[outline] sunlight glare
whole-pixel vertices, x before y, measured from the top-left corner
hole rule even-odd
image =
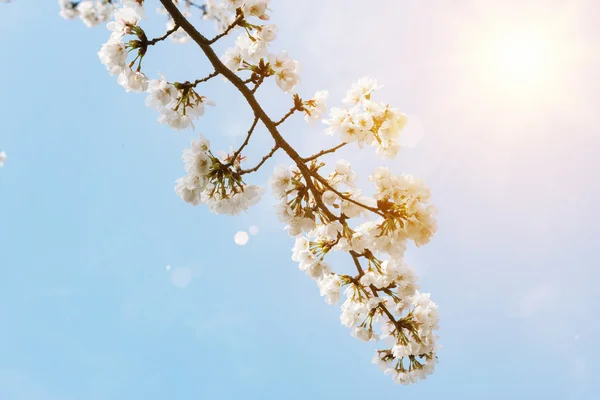
[[[505,89],[514,89],[518,87],[522,89],[532,89],[547,83],[551,70],[556,52],[550,45],[542,33],[531,30],[517,30],[513,32],[497,32],[491,39],[486,47],[486,68],[490,73],[490,79]]]

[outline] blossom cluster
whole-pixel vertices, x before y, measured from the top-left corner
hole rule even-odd
[[[194,127],[193,121],[204,115],[206,105],[213,106],[214,102],[204,96],[199,95],[195,90],[193,84],[189,83],[178,83],[172,84],[163,78],[160,80],[150,80],[147,87],[148,96],[146,100],[146,105],[154,108],[161,113],[158,118],[158,122],[169,125],[172,129],[181,130]]]
[[[215,23],[215,27],[218,32],[223,32],[234,22],[235,18],[234,12],[232,14],[231,6],[229,1],[225,2],[220,0],[205,0],[204,13],[203,18],[207,20],[213,20]]]
[[[1,152],[0,153],[0,167],[3,167],[7,159],[7,156],[5,152],[3,151]]]
[[[366,77],[361,79],[351,87],[343,101],[350,108],[331,108],[330,117],[326,122],[329,126],[325,133],[332,135],[339,132],[342,142],[357,142],[360,146],[371,145],[376,147],[377,154],[383,158],[394,158],[398,152],[400,147],[398,139],[407,122],[406,115],[382,102],[376,102],[371,99],[372,93],[381,87],[374,78]]]
[[[264,189],[254,185],[247,185],[243,182],[240,172],[240,159],[235,155],[222,160],[212,154],[209,141],[201,135],[200,139],[192,141],[190,149],[185,150],[182,157],[187,175],[177,180],[175,189],[178,195],[186,202],[195,205],[202,203],[206,204],[211,211],[218,214],[225,214],[234,215],[246,210],[259,201]]]
[[[134,71],[132,67],[137,60],[140,64],[146,50],[147,40],[145,34],[138,25],[141,20],[145,17],[145,12],[142,6],[134,0],[129,1],[125,0],[122,7],[116,10],[114,14],[114,20],[108,23],[107,27],[111,32],[109,39],[101,48],[98,54],[100,60],[107,69],[111,75],[119,75],[118,80],[119,84],[125,87],[127,91],[139,92],[146,91],[148,84],[148,79],[140,70],[138,63],[138,69]],[[128,56],[129,52],[138,49],[138,54],[134,61],[128,63]],[[138,39],[124,42],[125,35],[135,35]]]
[[[129,92],[148,92],[146,104],[160,112],[158,121],[168,125],[177,131],[194,127],[193,121],[203,115],[206,105],[215,105],[212,101],[196,92],[194,84],[188,82],[182,83],[170,83],[163,77],[159,80],[150,80],[141,70],[141,63],[150,43],[139,23],[145,16],[144,8],[138,2],[125,0],[122,7],[116,10],[114,14],[114,21],[109,22],[107,27],[112,32],[108,40],[97,54],[111,75],[118,75],[117,82]],[[137,55],[133,61],[128,62],[128,53],[137,49]],[[137,36],[135,40],[124,41],[125,35],[132,35]],[[137,62],[137,68],[133,68]]]
[[[112,0],[84,0],[80,1],[62,0],[57,0],[60,8],[60,14],[64,19],[68,19],[70,20],[78,18],[88,27],[93,27],[99,24],[104,23],[110,19],[114,11],[115,7]]]
[[[285,51],[277,53],[269,52],[270,44],[277,38],[278,28],[272,24],[258,25],[245,22],[240,22],[239,26],[244,28],[235,41],[235,46],[228,49],[222,58],[223,63],[230,69],[235,72],[244,70],[251,71],[258,81],[273,75],[278,86],[286,93],[291,92],[300,81],[300,66],[299,62],[289,57]],[[269,0],[254,0],[250,1],[236,0],[225,0],[226,7],[231,13],[235,10],[241,10],[243,16],[255,16],[262,20],[269,20],[267,13]]]
[[[112,34],[97,54],[101,61],[127,92],[147,92],[146,105],[159,111],[158,121],[176,130],[193,128],[195,119],[203,115],[207,105],[214,105],[209,99],[197,92],[198,85],[216,76],[250,73],[250,78],[232,80],[248,100],[266,79],[271,77],[284,92],[293,94],[293,107],[278,123],[264,116],[264,110],[253,107],[255,119],[242,146],[226,156],[216,157],[211,150],[209,141],[201,134],[182,155],[186,175],[176,180],[175,191],[180,198],[192,205],[204,204],[214,213],[234,215],[244,211],[259,201],[264,189],[244,182],[244,178],[261,167],[281,147],[293,161],[292,165],[277,166],[269,182],[277,199],[276,212],[295,241],[291,257],[315,283],[328,304],[338,303],[343,295],[340,320],[353,337],[363,341],[383,343],[372,360],[398,383],[407,384],[430,375],[436,363],[438,318],[437,306],[426,293],[420,293],[415,272],[403,259],[409,242],[419,246],[428,243],[436,231],[435,209],[430,203],[430,192],[423,182],[407,174],[394,175],[385,167],[378,167],[368,178],[374,186],[370,196],[357,188],[357,174],[348,161],[340,159],[328,174],[323,174],[326,164],[319,159],[321,155],[335,152],[347,143],[373,146],[380,157],[393,159],[399,151],[399,137],[407,122],[406,115],[386,103],[372,100],[373,92],[381,87],[374,78],[364,77],[350,87],[343,101],[345,108],[331,108],[325,133],[329,135],[339,134],[342,144],[304,159],[294,152],[278,132],[279,125],[296,112],[302,112],[307,123],[320,122],[327,113],[328,91],[317,91],[311,99],[303,100],[294,92],[300,81],[300,64],[284,52],[274,53],[270,49],[279,31],[276,25],[251,23],[248,18],[269,21],[269,0],[207,0],[201,7],[190,1],[178,1],[179,19],[165,9],[158,10],[169,17],[165,36],[149,40],[140,25],[145,16],[142,0],[122,0],[119,9],[106,1],[86,2],[94,4],[109,4],[115,19],[106,25]],[[169,37],[178,44],[190,41],[190,33],[174,22],[191,15],[193,7],[201,11],[204,19],[214,21],[219,34],[212,40],[202,38],[201,50],[233,32],[238,33],[233,46],[227,49],[218,62],[217,57],[210,58],[215,72],[197,81],[169,82],[166,78],[150,79],[142,72],[142,61],[150,47]],[[242,152],[260,120],[267,128],[277,143],[256,167],[245,170],[241,168]],[[325,256],[335,252],[348,253],[353,273],[336,272]],[[65,15],[74,18],[81,15],[81,3],[60,2]],[[136,55],[130,62],[129,53]]]
[[[320,181],[315,174],[324,164],[314,162],[309,166],[309,177],[295,166],[277,166],[271,180],[271,186],[276,197],[280,199],[277,209],[278,216],[285,223],[287,232],[296,239],[291,258],[298,263],[300,270],[316,281],[321,294],[329,304],[338,303],[344,286],[345,300],[340,318],[342,324],[351,329],[351,335],[363,341],[386,341],[388,348],[377,350],[374,361],[398,383],[409,384],[432,373],[436,362],[437,337],[434,332],[438,327],[437,305],[430,300],[429,295],[419,292],[414,271],[404,262],[404,254],[408,240],[420,245],[427,243],[436,230],[435,208],[428,204],[431,194],[422,182],[408,175],[394,176],[386,168],[380,167],[369,177],[375,187],[374,197],[363,196],[356,188],[356,174],[347,161],[339,160],[331,173]],[[324,258],[329,252],[348,252],[357,268],[357,275],[335,274]],[[349,220],[360,217],[366,213],[375,213],[378,217],[352,226]]]

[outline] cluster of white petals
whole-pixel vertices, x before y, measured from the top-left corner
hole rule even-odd
[[[158,119],[159,123],[168,125],[172,128],[178,130],[182,130],[195,127],[192,121],[204,115],[206,105],[213,106],[214,102],[204,96],[197,94],[192,85],[188,83],[184,84],[171,84],[163,78],[160,80],[151,80],[148,85],[146,104],[160,112]]]
[[[7,154],[3,151],[1,152],[0,153],[0,167],[3,167],[7,159]]]
[[[176,180],[175,191],[184,201],[193,205],[206,204],[210,211],[219,214],[235,215],[258,203],[265,189],[252,185],[247,185],[243,182],[239,173],[239,161],[226,160],[222,160],[212,154],[209,141],[202,136],[199,140],[193,140],[190,149],[185,150],[182,157],[187,175]]]
[[[255,120],[242,147],[231,154],[219,158],[211,152],[209,141],[202,135],[182,153],[186,175],[176,180],[175,190],[180,198],[192,205],[205,204],[213,213],[236,215],[260,201],[264,188],[244,183],[243,178],[260,168],[278,149],[283,148],[295,164],[277,166],[269,181],[277,200],[276,213],[289,235],[295,238],[292,255],[300,270],[316,282],[320,293],[328,304],[338,304],[343,294],[340,321],[356,339],[382,343],[372,360],[398,383],[408,384],[424,378],[433,372],[437,359],[438,308],[429,295],[420,292],[415,271],[403,260],[408,243],[421,246],[429,242],[437,228],[430,192],[423,182],[407,174],[394,175],[387,168],[379,167],[368,177],[374,188],[372,195],[366,195],[357,188],[357,174],[347,160],[339,159],[327,175],[321,175],[326,165],[319,156],[336,151],[347,143],[356,142],[360,147],[373,146],[380,157],[393,159],[399,151],[399,137],[407,122],[406,115],[386,103],[373,100],[373,92],[381,87],[374,78],[364,77],[350,87],[343,101],[347,107],[329,110],[327,135],[339,134],[342,144],[304,159],[294,152],[275,129],[296,111],[304,113],[306,122],[320,121],[327,113],[328,91],[320,90],[308,101],[293,94],[293,108],[277,123],[263,116],[264,111],[253,107]],[[165,79],[150,79],[141,71],[141,62],[149,47],[169,37],[176,43],[187,43],[191,38],[164,8],[158,11],[168,16],[166,35],[149,41],[139,24],[146,17],[140,0],[122,0],[117,10],[111,1],[90,1],[72,2],[61,0],[61,15],[70,19],[80,17],[89,27],[115,17],[107,26],[112,35],[98,53],[101,62],[128,92],[147,92],[146,105],[159,111],[158,121],[177,130],[195,127],[193,121],[203,115],[207,105],[214,105],[210,100],[196,92],[196,86],[220,74],[229,77],[227,69],[241,75],[249,72],[250,77],[232,81],[248,99],[266,79],[272,78],[285,93],[293,93],[300,80],[300,65],[285,52],[273,53],[271,47],[277,36],[278,29],[276,25],[250,23],[247,19],[269,20],[269,0],[207,0],[201,5],[187,1],[175,2],[185,18],[193,14],[192,5],[202,12],[202,18],[215,21],[218,34],[209,44],[237,31],[234,46],[227,49],[221,59],[222,65],[212,59],[215,73],[193,82],[170,82]],[[241,170],[242,152],[259,120],[268,128],[277,143],[255,168]],[[348,262],[356,273],[348,274],[337,272],[324,258],[334,252],[349,253]],[[0,153],[0,167],[7,157]],[[128,61],[130,53],[138,55]]]
[[[341,323],[351,329],[351,336],[364,341],[383,341],[388,347],[377,351],[375,360],[396,382],[406,384],[424,378],[432,372],[437,361],[437,337],[434,332],[438,327],[437,305],[430,300],[429,295],[419,293],[416,274],[403,260],[407,242],[412,241],[418,245],[426,244],[436,231],[435,208],[427,203],[430,199],[429,191],[421,182],[408,175],[394,176],[385,168],[378,168],[370,177],[376,189],[372,198],[361,195],[355,186],[356,174],[347,161],[339,160],[334,169],[323,181],[306,176],[295,167],[277,166],[271,178],[272,191],[280,201],[276,208],[279,218],[287,224],[286,231],[296,237],[291,258],[299,264],[299,269],[316,281],[320,292],[328,304],[338,303],[343,286],[346,299],[341,308]],[[340,251],[349,253],[359,273],[355,276],[335,273],[325,259],[326,254]],[[375,219],[353,225],[349,222],[366,212],[374,212],[379,216]],[[310,189],[311,185],[321,193],[320,199],[315,198]],[[322,165],[311,163],[310,171],[318,170]],[[323,206],[331,210],[328,214],[323,212]]]
[[[312,99],[304,102],[303,108],[305,113],[305,120],[311,124],[315,121],[320,121],[327,110],[327,101],[329,94],[327,90],[322,90],[316,92]]]
[[[299,62],[289,57],[286,52],[273,53],[269,51],[270,43],[276,39],[278,31],[277,26],[272,24],[262,25],[256,25],[244,24],[245,29],[236,39],[235,46],[227,49],[222,58],[224,64],[233,71],[247,70],[256,73],[262,74],[262,78],[273,76],[278,86],[285,92],[291,92],[300,81],[300,66]],[[270,19],[266,14],[268,7],[268,1],[262,0],[236,1],[226,0],[223,7],[219,9],[219,18],[222,18],[222,13],[226,10],[232,11],[238,8],[242,10],[244,17],[257,17],[264,20]]]
[[[148,86],[148,78],[138,69],[132,70],[133,62],[128,64],[127,60],[129,51],[142,46],[142,42],[133,40],[124,43],[124,36],[134,34],[139,35],[141,31],[138,25],[145,15],[143,7],[134,1],[124,1],[123,6],[114,12],[114,21],[108,22],[107,27],[111,32],[109,39],[101,48],[98,54],[100,60],[107,69],[111,75],[119,75],[118,79],[118,83],[124,87],[127,91],[142,92],[146,90]]]
[[[64,19],[68,19],[70,20],[78,18],[88,27],[92,27],[110,20],[114,10],[114,6],[110,0],[84,0],[80,1],[58,0],[60,10],[59,13]]]
[[[277,85],[285,92],[291,92],[300,80],[299,71],[300,73],[300,67],[299,62],[290,58],[285,51],[278,54],[269,54],[268,59],[271,69],[274,74]]]
[[[205,11],[203,17],[205,19],[214,21],[216,25],[216,29],[218,32],[222,32],[226,30],[228,26],[232,24],[235,19],[235,15],[231,11],[229,3],[221,0],[205,0]]]
[[[358,80],[347,93],[343,101],[347,104],[349,108],[331,108],[330,117],[326,122],[329,126],[325,133],[332,135],[339,132],[342,142],[357,142],[361,147],[365,145],[375,146],[378,155],[383,158],[394,158],[400,147],[398,139],[407,122],[407,116],[386,103],[373,101],[371,97],[373,92],[381,87],[374,78],[365,77]]]

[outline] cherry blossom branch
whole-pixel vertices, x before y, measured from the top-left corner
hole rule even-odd
[[[211,45],[213,44],[223,37],[229,34],[229,32],[237,26],[244,18],[243,14],[239,14],[233,22],[221,33],[215,36],[215,37],[208,41],[208,44]]]
[[[258,117],[255,117],[250,129],[249,130],[245,139],[241,146],[238,149],[233,155],[231,158],[231,163],[235,163],[238,157],[241,153],[242,151],[248,143],[256,126],[258,122]]]
[[[258,79],[254,82],[255,84],[252,90],[251,91],[252,94],[256,93],[256,92],[260,86],[263,82],[265,77],[264,75],[260,75]],[[253,81],[251,77],[249,81]],[[245,82],[244,80],[243,82]]]
[[[306,178],[310,177],[311,173],[296,150],[286,141],[278,131],[276,125],[268,116],[255,98],[253,93],[236,74],[224,65],[211,47],[208,39],[201,34],[182,14],[179,9],[175,6],[171,0],[160,0],[177,25],[181,26],[199,46],[213,66],[216,72],[220,73],[238,89],[247,101],[254,113],[263,123],[274,139],[277,145],[284,150],[295,163]],[[313,190],[317,195],[319,191]],[[313,188],[315,187],[310,183]]]
[[[99,53],[100,59],[110,72],[119,74],[118,82],[128,91],[148,91],[146,104],[160,111],[159,121],[179,130],[193,127],[192,120],[204,115],[205,106],[215,104],[197,91],[196,86],[220,74],[241,93],[253,112],[253,122],[241,146],[224,163],[212,154],[209,141],[201,135],[182,156],[187,175],[176,180],[175,191],[185,201],[194,205],[205,203],[212,212],[234,215],[259,201],[263,188],[242,181],[242,175],[257,171],[281,148],[291,160],[292,166],[277,166],[270,181],[274,191],[281,201],[277,208],[278,217],[287,224],[288,235],[296,238],[292,257],[307,274],[317,282],[322,295],[329,304],[339,301],[340,289],[345,286],[347,299],[342,308],[341,322],[352,330],[352,336],[365,341],[379,340],[372,324],[382,322],[381,333],[396,340],[392,348],[376,351],[375,361],[399,383],[410,383],[431,373],[436,360],[437,306],[417,290],[415,274],[402,261],[407,240],[411,240],[418,246],[427,243],[436,229],[433,206],[429,205],[429,190],[410,175],[394,176],[385,168],[379,166],[369,177],[377,189],[372,198],[362,197],[355,187],[356,174],[346,160],[338,160],[334,170],[326,178],[319,173],[325,162],[316,160],[323,155],[333,153],[350,142],[375,146],[379,156],[393,158],[399,150],[398,137],[406,123],[406,116],[386,103],[374,101],[370,93],[380,87],[373,78],[362,78],[348,91],[344,100],[348,108],[331,108],[326,134],[340,133],[341,144],[303,158],[284,138],[278,127],[297,111],[304,112],[307,122],[321,120],[326,109],[327,91],[318,91],[311,99],[304,101],[297,95],[293,95],[294,105],[279,121],[271,119],[254,95],[266,78],[272,77],[284,92],[291,93],[299,81],[299,64],[284,52],[273,54],[268,49],[269,43],[275,39],[277,27],[273,25],[256,25],[245,20],[244,15],[267,20],[268,0],[249,0],[202,8],[206,15],[219,23],[217,29],[224,32],[209,40],[194,27],[171,0],[160,0],[171,17],[169,26],[179,27],[177,42],[192,40],[198,45],[215,70],[209,75],[193,82],[171,83],[165,80],[149,80],[141,70],[141,62],[149,43],[142,28],[138,24],[142,17],[141,3],[124,5],[125,12],[117,11],[111,29],[118,34],[137,36],[138,40],[108,40]],[[255,167],[241,170],[238,162],[260,120],[276,143]],[[323,260],[329,251],[349,251],[358,272],[357,277],[334,273]],[[233,48],[228,49],[221,60],[210,45],[232,31],[236,25],[245,27]],[[382,217],[350,227],[348,220],[365,215],[364,209]],[[247,80],[238,76],[237,71],[252,71],[252,76]],[[128,64],[127,53],[136,49],[137,57]],[[235,21],[223,28],[223,21],[229,20],[235,10]],[[366,266],[361,266],[361,258],[366,259]]]
[[[384,214],[376,208],[366,205],[340,192],[329,184],[325,178],[318,174],[314,174],[314,176],[321,184],[341,198],[365,209],[381,216],[384,216]]]
[[[206,82],[215,77],[219,75],[219,72],[215,71],[204,78],[202,78],[197,80],[192,83],[192,86],[195,86],[201,83],[202,83]]]
[[[210,45],[210,43],[181,13],[171,0],[160,0],[175,22],[175,24],[181,26],[186,32],[200,47],[214,67],[216,72],[221,74],[235,86],[245,98],[257,117],[261,120],[274,139],[276,144],[286,152],[291,159],[295,162],[305,179],[308,187],[313,194],[313,197],[324,213],[331,220],[336,220],[335,216],[321,201],[321,193],[315,186],[310,178],[313,177],[327,188],[345,200],[379,215],[384,216],[381,212],[375,208],[363,204],[343,194],[333,187],[318,173],[310,171],[302,157],[295,150],[283,137],[279,132],[277,128],[277,124],[271,120],[262,108],[254,96],[254,93],[258,85],[252,90],[248,89],[241,78],[223,64]]]
[[[359,273],[359,280],[365,273],[360,264],[359,258],[358,254],[354,251],[349,252],[352,258],[356,268]],[[385,313],[388,318],[398,329],[402,328],[396,320],[392,313],[390,312],[384,304],[379,304],[379,308]],[[368,286],[373,296],[377,298],[379,297],[377,293],[378,289],[372,284]]]
[[[316,159],[326,154],[332,153],[343,147],[349,143],[346,142],[342,142],[342,143],[329,149],[325,150],[323,150],[309,157],[302,158],[304,162],[308,162]]]
[[[277,126],[281,124],[297,111],[298,110],[295,105],[294,107],[289,110],[280,120],[275,123],[276,127]]]
[[[275,145],[270,151],[269,153],[264,156],[261,160],[255,167],[243,170],[239,173],[242,175],[249,173],[251,173],[257,171],[267,160],[273,156],[275,152],[279,149],[279,145]]]
[[[163,36],[150,40],[145,44],[150,45],[154,45],[157,43],[166,39],[173,33],[179,29],[179,27],[176,23],[173,28],[169,29]]]

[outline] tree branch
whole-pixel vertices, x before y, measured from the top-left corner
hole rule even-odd
[[[216,36],[212,39],[208,41],[208,44],[211,45],[213,44],[226,35],[239,24],[239,22],[243,20],[244,18],[243,14],[239,14],[236,18],[224,31]]]
[[[309,157],[303,158],[303,162],[308,162],[316,159],[326,154],[335,152],[336,151],[346,145],[349,142],[344,142],[332,148],[325,150],[323,150]]]
[[[394,318],[393,314],[391,313],[383,303],[380,303],[378,307],[385,313],[388,318],[394,325],[398,330],[402,329],[402,324]],[[358,254],[353,251],[349,251],[350,254],[358,271],[360,276],[364,275],[364,271],[362,268],[358,259]],[[378,289],[373,285],[369,285],[369,289],[371,290],[373,296],[378,298],[379,297],[377,293]]]
[[[245,139],[245,140],[240,147],[233,155],[231,161],[231,163],[235,163],[235,162],[237,158],[240,154],[243,149],[248,143],[253,132],[257,124],[259,119],[255,116],[254,120],[251,126]]]
[[[179,28],[178,24],[176,23],[173,28],[169,29],[163,36],[153,39],[147,42],[147,45],[154,45],[159,42],[164,40],[167,38]]]
[[[177,25],[181,26],[199,46],[213,66],[216,72],[220,73],[236,87],[244,97],[253,111],[255,116],[261,120],[275,141],[276,145],[285,151],[298,167],[318,203],[324,207],[323,211],[329,216],[335,217],[328,208],[323,205],[320,198],[320,193],[314,186],[310,178],[312,173],[297,152],[282,136],[278,131],[276,126],[259,104],[251,90],[245,85],[243,80],[232,71],[224,65],[211,47],[209,40],[200,33],[182,14],[179,9],[175,6],[171,0],[160,0]]]
[[[294,113],[297,109],[295,106],[289,110],[280,120],[275,123],[277,126],[281,124]]]
[[[243,170],[239,173],[242,175],[253,172],[257,171],[269,158],[273,156],[275,152],[279,149],[279,145],[275,145],[270,151],[267,155],[265,155],[259,163],[254,167],[249,169]]]
[[[371,207],[361,203],[361,202],[355,200],[350,197],[343,194],[329,184],[325,178],[318,174],[314,174],[315,177],[321,184],[341,198],[345,200],[361,207],[383,217],[385,215],[380,212],[377,208]]]
[[[214,72],[208,75],[207,77],[199,79],[193,82],[192,86],[194,86],[194,87],[200,83],[206,82],[207,81],[220,74],[216,71],[214,71]]]

